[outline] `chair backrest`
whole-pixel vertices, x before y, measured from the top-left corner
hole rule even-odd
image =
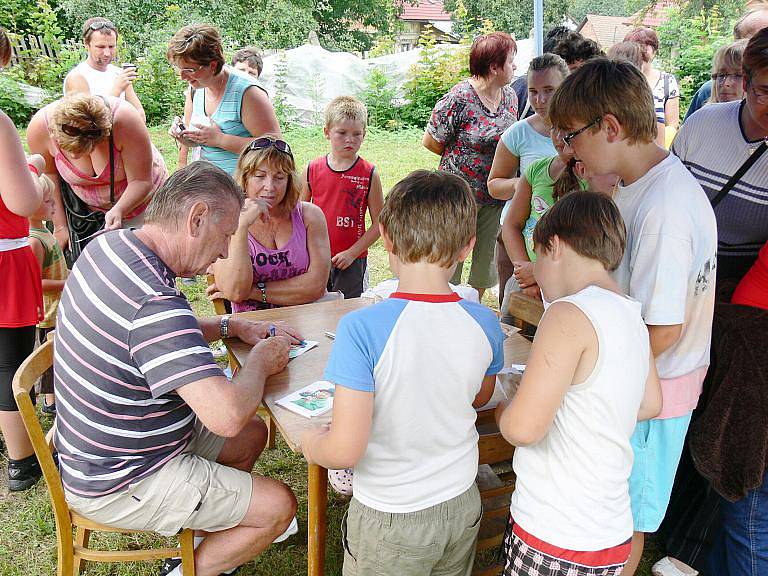
[[[213,300],[213,304],[215,313],[219,315],[223,315],[227,313],[223,299],[218,298]],[[207,281],[207,285],[211,285],[215,283],[215,279],[214,274],[210,273],[206,275]]]
[[[42,429],[34,406],[31,401],[30,392],[36,382],[53,364],[54,341],[48,340],[23,362],[13,378],[12,389],[19,411],[28,434],[48,488],[54,513],[58,545],[73,547],[72,536],[72,523],[60,476],[53,458],[52,447],[47,441]],[[59,550],[59,559],[63,551]]]

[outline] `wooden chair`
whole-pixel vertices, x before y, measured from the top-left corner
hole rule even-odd
[[[511,469],[498,474],[491,469],[490,465],[510,462],[516,449],[505,440],[495,424],[493,410],[487,410],[478,413],[477,425],[480,436],[478,443],[479,451],[479,466],[477,482],[482,499],[484,512],[477,543],[477,556],[472,576],[498,576],[504,567],[495,562],[495,558],[490,562],[482,562],[483,551],[490,552],[501,545],[509,512],[510,495],[514,490],[514,474]]]
[[[59,473],[53,458],[53,447],[44,435],[29,393],[35,382],[53,363],[53,342],[48,340],[23,362],[13,379],[13,393],[47,485],[55,518],[57,545],[57,576],[78,576],[84,568],[85,561],[102,562],[132,562],[181,557],[184,576],[195,576],[193,530],[185,529],[179,536],[180,547],[117,551],[105,551],[88,548],[91,531],[131,534],[143,531],[121,529],[105,526],[78,515],[68,507]]]

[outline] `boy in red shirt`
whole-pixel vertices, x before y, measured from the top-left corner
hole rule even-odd
[[[347,299],[358,297],[362,294],[367,262],[367,250],[379,236],[378,218],[384,201],[381,181],[374,165],[357,155],[365,136],[367,121],[367,110],[362,102],[352,96],[340,96],[331,101],[325,111],[324,133],[331,146],[331,153],[309,162],[302,176],[303,187],[301,200],[313,202],[321,208],[325,216],[329,233],[332,261],[332,266],[327,287],[328,291],[341,291]],[[366,210],[370,213],[371,225],[366,231]]]

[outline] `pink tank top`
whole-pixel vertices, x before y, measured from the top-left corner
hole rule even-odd
[[[288,242],[280,248],[272,249],[265,247],[249,234],[248,239],[250,256],[253,267],[253,281],[254,285],[259,282],[269,282],[288,279],[306,273],[310,263],[307,242],[307,233],[302,214],[302,202],[298,202],[291,215],[292,227],[292,233]],[[241,312],[275,307],[270,304],[266,304],[253,300],[232,303],[233,312]]]
[[[54,161],[58,172],[62,179],[70,185],[75,194],[93,209],[105,212],[111,208],[110,201],[110,168],[108,163],[100,174],[94,176],[83,173],[61,150],[55,140],[51,137],[51,142],[55,151]],[[162,156],[156,148],[152,145],[153,160],[152,165],[152,192],[145,201],[123,216],[124,219],[134,218],[143,212],[151,200],[152,195],[169,176]],[[115,146],[114,151],[114,182],[115,201],[121,197],[128,184],[121,153]],[[111,110],[113,118],[122,101],[118,99],[111,99]],[[48,124],[48,118],[45,114],[46,128]]]

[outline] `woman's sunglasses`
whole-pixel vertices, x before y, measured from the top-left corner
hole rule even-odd
[[[283,153],[287,154],[293,158],[292,150],[289,144],[282,140],[265,137],[261,137],[252,141],[247,147],[246,151],[250,151],[264,149],[272,147]]]
[[[104,130],[96,127],[92,128],[82,129],[71,125],[63,124],[61,127],[62,132],[68,136],[76,138],[81,137],[94,140],[99,139],[103,136]]]

